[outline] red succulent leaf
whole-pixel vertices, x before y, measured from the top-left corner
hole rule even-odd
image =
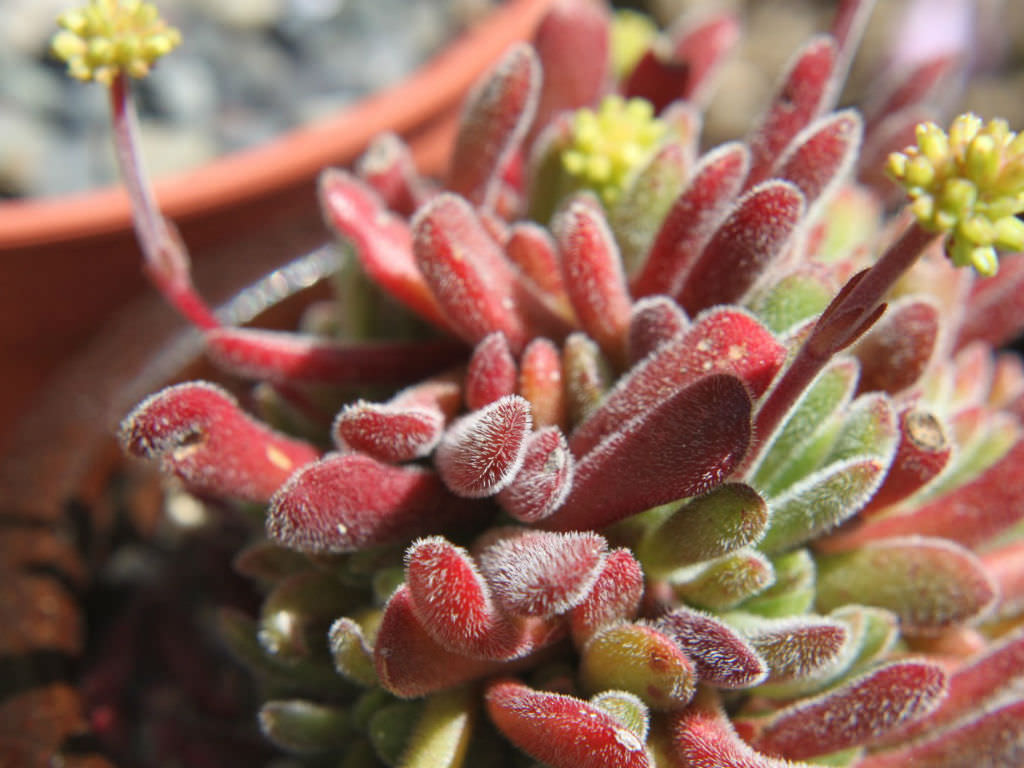
[[[347,172],[339,169],[329,169],[321,174],[319,182],[319,199],[326,221],[338,235],[352,242],[356,255],[369,278],[401,303],[440,328],[449,329],[443,312],[427,286],[413,258],[412,239],[408,224],[402,219],[390,213],[373,189]]]
[[[952,391],[949,395],[951,411],[985,404],[990,391],[995,371],[995,362],[991,347],[983,342],[974,342],[959,349],[953,360]]]
[[[481,571],[491,588],[495,599],[502,608],[513,615],[547,617],[563,613],[581,602],[593,586],[605,558],[606,542],[600,535],[592,533],[557,533],[514,528],[509,535],[487,546],[477,557]]]
[[[726,610],[735,606],[744,600],[763,591],[774,583],[775,575],[772,565],[766,556],[756,550],[746,549],[732,553],[706,565],[689,579],[673,585],[673,591],[690,604],[712,610]]]
[[[280,434],[259,423],[242,411],[233,397],[219,387],[203,382],[190,382],[169,387],[143,401],[122,422],[119,435],[122,446],[134,456],[159,459],[164,472],[181,478],[190,490],[223,498],[235,498],[265,503],[296,469],[316,460],[319,454],[312,445]]]
[[[752,745],[760,751],[792,759],[803,759],[854,747],[872,740],[903,724],[922,717],[934,709],[946,694],[947,676],[942,667],[933,662],[921,660],[906,660],[883,665],[820,696],[799,702],[773,715]]]
[[[401,409],[410,408],[422,408],[440,411],[445,420],[451,420],[462,408],[462,377],[457,371],[418,382],[398,392],[388,401],[388,405]]]
[[[850,630],[844,622],[813,615],[804,615],[774,619],[769,619],[744,614],[732,616],[729,622],[741,629],[750,644],[769,665],[769,682],[779,682],[802,679],[812,676],[825,668],[841,655],[850,638]]]
[[[714,76],[739,38],[739,23],[732,14],[720,13],[702,17],[698,20],[685,23],[672,31],[668,56],[662,56],[653,48],[644,55],[627,78],[622,87],[626,97],[639,97],[650,101],[658,113],[677,99],[703,105],[709,96]]]
[[[369,146],[359,159],[356,170],[360,178],[376,191],[387,208],[403,216],[411,216],[422,204],[426,202],[434,191],[430,183],[418,173],[412,153],[406,143],[394,132],[385,132],[374,138]]]
[[[529,402],[519,396],[511,395],[502,398],[481,409],[460,418],[447,430],[436,450],[435,464],[445,485],[460,497],[477,498],[493,495],[509,484],[522,466],[532,425]]]
[[[705,374],[725,372],[737,375],[749,389],[752,397],[758,397],[765,391],[784,360],[785,348],[751,315],[737,308],[718,308],[698,317],[687,332],[666,342],[619,380],[598,408],[570,435],[570,446],[576,456],[582,456],[594,448],[601,439],[632,419],[645,414],[667,397],[676,393]]]
[[[874,326],[850,351],[856,356],[861,364],[859,391],[883,391],[894,394],[907,389],[919,380],[932,358],[940,330],[939,308],[931,300],[912,298],[891,304],[885,315]]]
[[[543,527],[560,530],[596,529],[654,506],[705,492],[721,483],[742,460],[750,441],[752,404],[746,387],[737,377],[727,374],[713,374],[679,389],[666,399],[654,405],[610,434],[578,463],[572,489],[565,504],[542,523]]]
[[[562,269],[556,243],[547,229],[532,222],[518,222],[511,227],[508,239],[505,244],[506,255],[511,263],[517,266],[525,282],[536,288],[535,292],[551,311],[568,320],[573,318],[572,310],[562,277]]]
[[[447,650],[474,658],[502,660],[521,655],[530,649],[517,627],[497,610],[491,598],[490,590],[466,551],[437,536],[415,541],[405,553],[407,590],[413,611],[427,633]]]
[[[681,287],[684,277],[726,214],[742,185],[747,173],[750,157],[745,145],[733,142],[713,150],[702,158],[687,186],[665,216],[661,227],[652,244],[643,267],[633,280],[632,291],[634,296],[639,297],[662,293],[675,295]]]
[[[595,412],[609,388],[611,377],[610,367],[601,354],[597,344],[580,331],[569,335],[563,344],[563,369],[569,422],[574,425],[580,423]]]
[[[332,434],[339,447],[359,451],[383,462],[404,462],[429,455],[441,438],[445,419],[440,409],[418,407],[404,408],[358,400],[345,406],[335,419],[332,429]]]
[[[772,176],[790,181],[800,189],[808,206],[812,206],[820,197],[827,197],[828,191],[845,179],[857,158],[860,146],[863,127],[859,114],[851,109],[826,115],[809,125],[795,137],[789,147],[777,163]]]
[[[684,712],[673,716],[671,722],[671,738],[674,752],[681,765],[693,768],[796,768],[794,764],[762,755],[756,752],[739,738],[726,716],[717,708],[713,709],[693,705]]]
[[[1012,254],[1000,257],[998,280],[993,277],[978,279],[972,286],[964,321],[958,331],[956,347],[961,348],[974,341],[983,341],[993,346],[999,346],[1012,342],[1024,329],[1024,254]]]
[[[603,93],[609,76],[608,70],[610,37],[608,12],[603,5],[585,0],[558,0],[548,11],[537,28],[533,40],[543,74],[536,117],[531,133],[532,138],[545,127],[553,116],[561,112],[594,105]],[[588,55],[578,55],[585,50]]]
[[[419,211],[413,221],[413,249],[416,262],[432,292],[437,299],[450,326],[462,338],[471,344],[476,344],[491,332],[502,331],[514,352],[521,350],[528,336],[516,299],[516,276],[497,243],[489,235],[474,210],[465,199],[443,192]]]
[[[466,405],[472,410],[478,410],[504,397],[515,393],[517,378],[516,363],[505,335],[499,331],[494,331],[478,342],[470,359],[466,375],[465,388]]]
[[[523,140],[535,114],[541,82],[541,69],[536,53],[528,44],[521,43],[512,47],[470,95],[461,120],[452,155],[447,186],[452,191],[463,196],[476,205],[491,209],[497,201],[505,165]]]
[[[411,382],[449,366],[464,358],[465,350],[463,346],[447,339],[414,342],[394,341],[347,343],[303,334],[257,329],[223,327],[209,331],[205,335],[205,352],[219,367],[237,376],[286,384],[298,383],[349,384],[390,384]]]
[[[628,549],[621,548],[612,551],[606,556],[595,581],[586,597],[569,611],[570,628],[575,643],[580,646],[600,629],[623,620],[630,620],[636,616],[644,590],[644,576],[642,567]]]
[[[563,278],[573,309],[584,331],[595,340],[612,362],[620,366],[625,364],[627,339],[631,302],[618,248],[603,214],[592,205],[580,200],[574,200],[554,222],[554,230],[562,260]]]
[[[745,688],[761,683],[768,675],[768,666],[764,659],[740,634],[723,622],[707,614],[687,608],[678,608],[656,620],[655,626],[674,641],[695,664],[700,682],[721,688]]]
[[[501,680],[490,683],[485,694],[485,703],[491,720],[502,734],[519,748],[553,768],[648,768],[650,762],[642,742],[615,718],[601,709],[579,699],[561,694],[536,691],[514,680]]]
[[[780,257],[804,215],[804,197],[796,186],[787,181],[771,180],[755,187],[742,197],[714,233],[689,271],[676,296],[681,306],[691,315],[714,305],[736,302],[750,289],[774,260]]]
[[[453,653],[434,640],[416,617],[408,588],[403,584],[390,597],[385,607],[374,646],[374,663],[381,685],[391,693],[402,698],[416,698],[508,669],[506,664],[498,661],[469,658],[465,655]]]
[[[267,533],[270,538],[290,548],[312,553],[351,552],[375,545],[402,541],[437,528],[468,512],[466,505],[447,492],[436,473],[413,466],[399,467],[382,463],[361,454],[333,454],[294,473],[272,499],[267,519]]]
[[[1024,542],[1017,542],[990,550],[982,555],[983,564],[998,586],[999,597],[994,613],[996,618],[1012,618],[1024,615]]]
[[[795,56],[782,79],[781,86],[760,122],[748,140],[751,150],[751,169],[747,181],[748,189],[768,178],[776,161],[797,134],[825,109],[831,96],[830,86],[837,55],[835,42],[830,36],[819,36],[808,42]]]
[[[920,62],[908,71],[904,68],[894,71],[891,77],[871,91],[871,98],[866,101],[862,108],[869,131],[873,131],[878,124],[888,116],[928,102],[948,80],[960,63],[960,57],[956,54],[946,52]]]
[[[561,353],[554,343],[543,337],[532,340],[526,347],[521,355],[519,378],[518,393],[530,403],[534,429],[550,426],[564,428],[566,421],[566,410],[565,395],[562,377]]]
[[[664,343],[688,330],[690,323],[689,319],[676,302],[666,296],[655,296],[644,297],[633,305],[630,321],[628,337],[628,354],[630,364],[636,364]]]
[[[522,467],[507,487],[498,492],[497,501],[506,512],[515,519],[525,523],[533,523],[548,517],[563,504],[573,483],[575,462],[563,433],[556,427],[548,427],[535,431],[528,439]]]

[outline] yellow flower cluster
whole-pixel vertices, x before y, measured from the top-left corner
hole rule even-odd
[[[62,28],[53,38],[51,48],[56,56],[67,63],[70,75],[81,80],[94,80],[109,86],[119,71],[136,78],[144,77],[157,59],[174,49],[181,41],[180,32],[162,19],[154,5],[140,0],[91,0],[86,7],[62,13],[57,22]]]
[[[1024,251],[1024,224],[1016,215],[1024,210],[1024,136],[1010,131],[1006,121],[996,119],[985,124],[975,114],[964,114],[955,119],[948,134],[932,122],[917,126],[917,145],[890,155],[887,165],[889,175],[903,186],[912,200],[911,208],[921,226],[930,231],[951,233],[946,249],[957,266],[973,265],[982,275],[993,275],[998,269],[997,251]]]
[[[651,103],[642,99],[624,100],[621,96],[613,95],[605,98],[596,112],[590,109],[579,109],[574,116],[571,142],[561,153],[562,164],[567,173],[574,178],[579,186],[595,191],[606,204],[612,204],[630,186],[636,175],[651,159],[667,133],[667,125],[655,117]]]

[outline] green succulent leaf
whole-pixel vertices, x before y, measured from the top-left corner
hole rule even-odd
[[[352,736],[348,710],[341,708],[323,705],[303,700],[281,700],[265,702],[259,713],[259,722],[261,730],[270,741],[287,751],[302,755],[317,754],[345,746]]]

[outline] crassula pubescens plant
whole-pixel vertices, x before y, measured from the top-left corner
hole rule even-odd
[[[740,34],[728,13],[683,22],[664,32],[588,0],[556,1],[529,43],[512,48],[468,98],[446,178],[422,178],[400,139],[381,136],[353,171],[326,170],[319,185],[323,215],[353,255],[337,279],[345,303],[311,311],[306,332],[224,327],[192,289],[184,252],[147,192],[134,149],[129,79],[178,41],[144,4],[95,0],[86,12],[65,16],[56,47],[77,75],[111,87],[117,141],[148,270],[164,293],[204,332],[207,355],[232,376],[261,383],[262,422],[214,383],[188,382],[152,395],[124,420],[120,439],[129,454],[158,460],[164,472],[201,499],[265,508],[265,531],[234,562],[267,590],[260,616],[221,613],[225,641],[267,686],[259,721],[267,737],[302,763],[354,766],[550,765],[556,768],[783,766],[1015,766],[1024,762],[1024,487],[1016,476],[1024,454],[1024,365],[996,348],[1024,328],[1024,141],[1001,122],[963,114],[946,130],[920,119],[927,95],[956,64],[939,57],[887,84],[861,112],[834,106],[870,2],[838,1],[833,29],[797,50],[771,103],[744,140],[700,151],[700,123],[715,71]],[[893,204],[900,185],[911,202]]]

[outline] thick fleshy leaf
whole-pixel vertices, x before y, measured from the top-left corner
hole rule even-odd
[[[638,555],[648,573],[655,576],[666,575],[680,568],[717,558],[757,542],[768,525],[769,509],[763,498],[749,486],[739,483],[727,483],[702,496],[680,503],[674,511],[659,524],[648,529],[637,548]]]
[[[633,623],[621,623],[601,629],[591,637],[581,650],[579,674],[584,688],[592,693],[604,690],[624,690],[634,694],[652,708],[660,710],[682,708],[694,695],[697,679],[697,672],[693,663],[674,640],[655,627]]]
[[[771,562],[762,554],[754,550],[741,550],[705,565],[689,578],[673,585],[677,595],[691,605],[712,610],[726,610],[733,607],[772,584],[775,577]]]
[[[582,601],[593,586],[600,572],[606,553],[606,541],[595,533],[557,533],[524,529],[510,529],[510,534],[483,549],[478,556],[481,571],[490,587],[497,603],[506,611],[514,615],[547,617],[565,612]]]
[[[575,200],[557,217],[553,227],[561,256],[564,282],[574,311],[583,329],[598,344],[613,363],[624,367],[631,304],[618,247],[602,214],[586,201]]]
[[[541,82],[540,64],[532,47],[523,43],[512,47],[470,95],[462,117],[451,160],[447,188],[465,197],[473,204],[487,208],[495,206],[500,186],[501,174],[512,153],[524,138],[535,114]]]
[[[631,365],[635,365],[664,343],[681,334],[690,327],[690,322],[686,315],[670,297],[657,295],[644,298],[634,304],[632,308],[628,337],[628,358]]]
[[[571,425],[577,425],[581,423],[597,409],[611,385],[612,373],[597,344],[583,333],[572,333],[567,338],[563,346],[563,373],[566,394],[568,418]]]
[[[556,244],[553,237],[546,228],[532,222],[517,222],[511,228],[505,249],[508,260],[519,269],[525,281],[532,284],[543,301],[556,313],[568,320],[573,317],[570,301],[563,282],[561,265]]]
[[[837,54],[834,41],[830,37],[822,36],[813,39],[797,52],[781,81],[781,85],[767,111],[749,138],[752,159],[750,173],[747,180],[747,188],[753,187],[768,177],[778,158],[798,133],[821,113],[831,95],[829,91]]]
[[[621,621],[635,618],[644,590],[644,574],[642,568],[628,549],[615,549],[606,556],[596,579],[586,597],[569,611],[570,628],[575,643],[580,646],[598,630]]]
[[[290,575],[274,586],[260,607],[259,641],[267,653],[287,663],[294,663],[306,659],[313,660],[324,651],[327,632],[334,618],[353,609],[355,605],[353,591],[326,571],[306,570]]]
[[[390,462],[402,462],[429,455],[440,440],[444,425],[444,417],[439,409],[417,408],[400,409],[387,405],[359,400],[344,407],[335,419],[332,429],[336,442],[341,446],[364,453],[381,461]]]
[[[775,582],[769,587],[743,604],[740,610],[769,617],[777,617],[807,613],[811,610],[814,601],[816,568],[813,556],[805,549],[797,549],[772,559],[772,565],[775,575]]]
[[[351,728],[348,710],[303,700],[279,700],[266,702],[259,711],[259,725],[264,736],[277,746],[289,752],[301,755],[312,755],[344,747],[352,738]]]
[[[375,545],[401,541],[438,528],[458,517],[469,513],[467,505],[449,494],[436,473],[417,467],[400,467],[384,464],[361,454],[335,454],[309,465],[294,473],[272,499],[267,519],[267,533],[270,538],[288,547],[311,553],[351,552]]]
[[[936,707],[946,692],[947,676],[942,667],[932,662],[920,660],[908,660],[887,664],[818,697],[800,702],[774,714],[752,745],[760,751],[792,759],[805,759],[857,746],[870,741],[903,724],[925,715]]]
[[[745,385],[737,378],[728,374],[714,374],[697,380],[631,420],[606,438],[577,464],[573,487],[565,504],[541,525],[558,530],[599,528],[649,508],[685,497],[704,493],[722,482],[742,460],[750,440],[751,401]]]
[[[679,608],[657,620],[654,626],[674,641],[695,664],[700,682],[720,688],[746,688],[757,684],[764,680],[768,673],[767,663],[753,647],[739,634],[726,624],[707,614],[685,608]]]
[[[572,486],[575,469],[575,462],[564,436],[556,427],[547,427],[533,433],[528,439],[522,467],[509,484],[497,494],[497,501],[506,512],[520,522],[533,523],[548,517],[563,504]]]
[[[660,229],[652,244],[642,268],[632,281],[632,294],[637,297],[659,294],[676,295],[681,287],[683,279],[726,214],[730,205],[742,186],[749,164],[749,153],[744,144],[734,142],[715,149],[703,157],[686,187],[666,214]]]
[[[433,191],[431,183],[419,174],[410,147],[394,132],[385,132],[374,138],[367,149],[359,158],[356,169],[360,178],[375,190],[387,208],[403,216],[411,216],[415,210],[428,200]]]
[[[1024,256],[1016,254],[1000,257],[998,277],[979,279],[972,285],[964,320],[959,329],[956,344],[957,348],[961,348],[974,341],[983,341],[996,347],[1010,343],[1024,328]]]
[[[819,609],[827,611],[844,604],[854,602],[886,608],[897,614],[905,631],[930,631],[977,618],[991,607],[996,597],[995,585],[976,556],[949,540],[908,537],[870,542],[853,551],[819,558],[817,605]]]
[[[1024,615],[1024,540],[996,548],[983,554],[982,559],[986,569],[998,585],[999,598],[994,613],[996,618],[1010,619]]]
[[[677,396],[679,391],[706,374],[730,373],[739,377],[755,398],[763,393],[781,365],[785,355],[785,348],[752,316],[736,308],[719,308],[700,316],[686,333],[664,344],[619,380],[595,412],[570,435],[570,446],[577,457],[587,454],[607,435],[614,432],[634,418],[649,413],[669,396]]]
[[[401,303],[439,327],[447,329],[449,325],[417,266],[413,256],[411,231],[405,221],[389,212],[374,190],[347,172],[339,169],[329,169],[321,175],[319,183],[319,199],[326,221],[338,235],[352,242],[359,262],[369,278]]]
[[[775,281],[767,279],[755,287],[744,299],[744,303],[771,331],[783,336],[799,332],[799,327],[821,313],[827,306],[839,288],[837,277],[821,264],[807,262],[779,276]],[[831,219],[831,209],[824,216]]]
[[[460,418],[446,432],[435,452],[435,463],[446,486],[456,495],[469,498],[478,498],[493,495],[509,484],[522,466],[532,425],[529,402],[516,395],[511,395],[502,398],[481,409]]]
[[[478,710],[473,689],[468,687],[434,694],[426,699],[425,704],[410,735],[400,762],[402,768],[459,768],[464,764]]]
[[[479,410],[503,397],[514,394],[516,390],[517,372],[516,364],[507,340],[502,332],[496,331],[489,334],[477,343],[469,362],[465,382],[465,392],[466,404],[470,410]]]
[[[795,137],[789,147],[778,161],[773,177],[784,179],[794,183],[800,190],[808,207],[812,207],[820,198],[827,197],[830,191],[845,179],[853,165],[859,149],[863,127],[858,113],[853,110],[845,110],[822,117],[809,125]]]
[[[504,333],[513,351],[519,352],[529,335],[517,301],[516,278],[501,249],[484,228],[478,216],[466,200],[450,193],[439,195],[418,211],[412,223],[414,256],[428,286],[440,305],[450,327],[469,344],[476,344],[491,332],[500,331]]]
[[[730,625],[739,630],[769,666],[769,682],[780,682],[810,677],[828,667],[843,651],[849,641],[851,631],[844,622],[809,614],[800,616],[772,619],[747,614],[731,613],[724,617]]]
[[[546,338],[540,337],[532,340],[523,351],[520,362],[518,393],[530,403],[534,430],[552,426],[564,429],[567,420],[562,371],[561,352],[555,344]]]
[[[625,691],[610,690],[599,693],[590,698],[590,703],[596,707],[610,714],[631,731],[642,742],[646,741],[649,732],[650,716],[648,708],[639,697]]]
[[[362,624],[346,616],[336,620],[331,626],[328,633],[328,643],[335,668],[342,677],[359,685],[369,687],[378,685],[378,679],[374,668],[372,644],[368,642]]]
[[[190,490],[223,498],[234,498],[265,503],[296,469],[316,460],[318,453],[312,445],[280,434],[257,422],[242,411],[233,397],[219,387],[203,382],[192,382],[169,387],[143,401],[121,423],[119,435],[122,446],[132,455],[159,460],[164,472],[179,477]]]
[[[778,768],[796,768],[792,763],[768,757],[756,752],[738,737],[726,715],[718,708],[692,706],[684,712],[674,716],[671,722],[671,736],[675,758],[689,768]]]
[[[465,348],[449,339],[422,341],[373,341],[358,343],[341,342],[302,334],[258,329],[224,327],[206,332],[204,341],[206,353],[221,368],[239,377],[285,383],[320,383],[332,385],[359,384],[399,384],[411,382],[455,364],[465,358]]]
[[[691,316],[713,305],[734,303],[750,290],[761,275],[784,250],[804,215],[805,204],[801,191],[788,181],[771,180],[754,187],[736,202],[735,206],[715,231],[686,275],[675,298]]]
[[[958,54],[943,52],[935,56],[926,59],[909,68],[904,67],[891,73],[890,77],[882,81],[877,88],[873,89],[862,108],[870,131],[887,116],[901,112],[910,107],[929,102],[958,66]]]
[[[915,299],[891,303],[886,313],[851,350],[861,363],[861,378],[859,388],[861,392],[878,390],[894,394],[903,391],[917,382],[928,366],[937,342],[940,329],[940,309],[931,300]]]
[[[614,717],[596,706],[570,696],[533,690],[514,680],[500,680],[489,684],[485,694],[485,703],[491,720],[503,735],[519,748],[553,768],[648,768],[650,761],[640,740]]]

